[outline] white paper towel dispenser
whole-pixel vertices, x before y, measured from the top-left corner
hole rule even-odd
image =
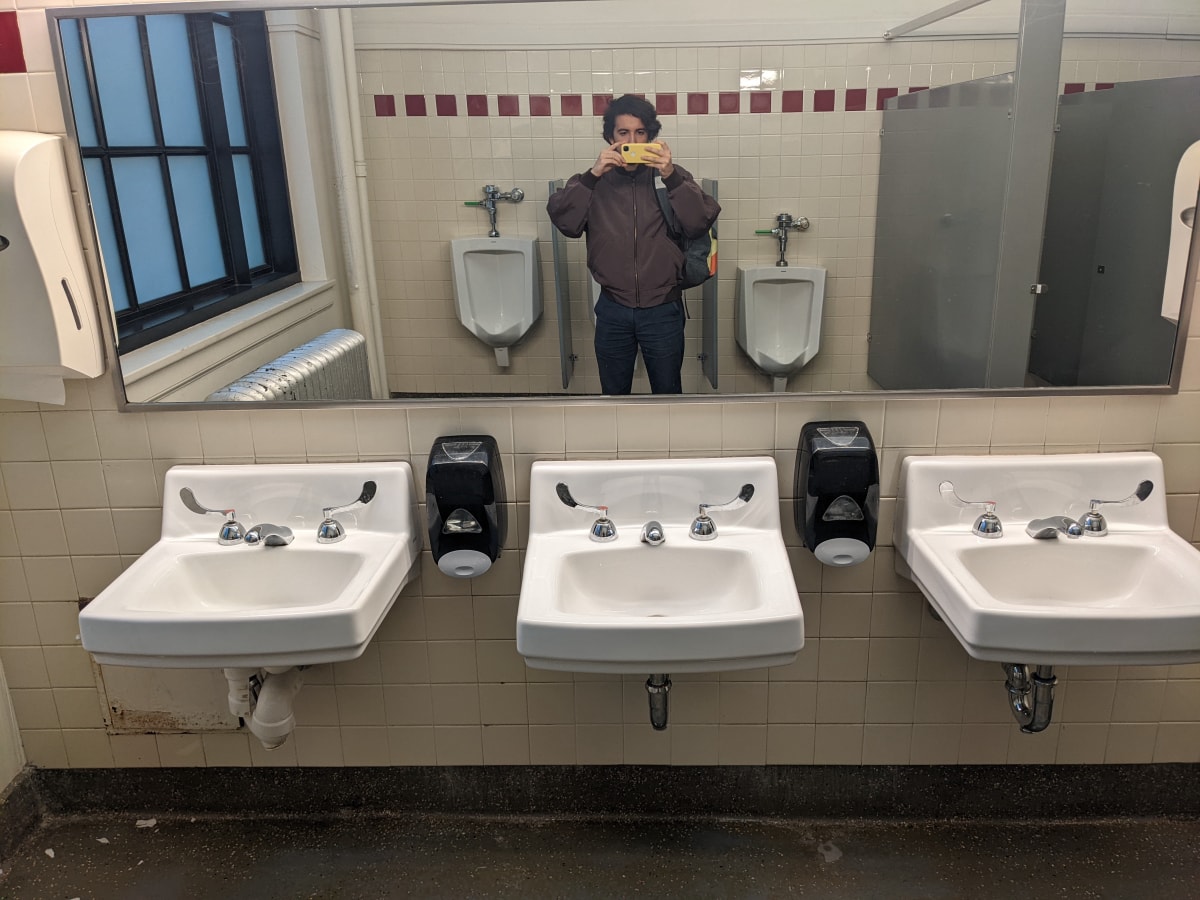
[[[65,400],[64,378],[93,378],[105,371],[96,311],[71,198],[62,139],[56,136],[3,130],[0,134],[0,397],[63,404]]]

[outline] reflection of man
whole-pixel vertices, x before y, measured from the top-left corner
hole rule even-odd
[[[603,139],[608,145],[591,169],[573,177],[549,198],[547,208],[553,225],[570,238],[587,234],[588,269],[602,290],[596,306],[595,347],[604,394],[630,394],[637,351],[641,350],[653,393],[680,393],[686,316],[679,282],[685,255],[670,234],[656,194],[655,174],[661,175],[679,230],[689,239],[704,236],[721,211],[716,200],[704,193],[688,171],[674,164],[669,146],[660,140],[658,152],[648,151],[645,164],[626,164],[620,150],[621,144],[655,142],[661,127],[652,104],[639,97],[627,94],[611,102],[603,118]]]

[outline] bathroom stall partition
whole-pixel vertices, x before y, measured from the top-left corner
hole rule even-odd
[[[1035,303],[1042,291],[1037,279],[1051,162],[1066,0],[1021,0],[1015,72],[912,93],[890,99],[883,114],[875,255],[867,373],[883,389],[1014,388],[1025,387]]]
[[[1187,260],[1189,230],[1178,227],[1173,197],[1181,158],[1200,138],[1200,76],[1119,83],[1110,89],[1065,95],[1060,98],[1040,281],[1050,286],[1050,295],[1036,307],[1029,371],[1047,385],[1162,384],[1170,379],[1177,334],[1178,286],[1174,298],[1163,296],[1169,260],[1176,254]],[[1191,203],[1195,204],[1197,184],[1190,181]]]
[[[1010,73],[910,94],[889,102],[883,121],[867,374],[883,389],[979,388],[987,385],[988,362],[999,273],[1009,164],[1012,147],[1014,77]]]

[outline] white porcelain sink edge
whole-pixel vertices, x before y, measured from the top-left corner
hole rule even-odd
[[[911,577],[970,656],[984,660],[1054,665],[1154,665],[1200,662],[1200,598],[1194,586],[1200,583],[1200,553],[1168,528],[1161,460],[1150,452],[1036,457],[915,457],[905,461],[895,534],[898,570]],[[1055,515],[1079,516],[1090,499],[1120,499],[1144,478],[1155,483],[1153,494],[1137,506],[1104,508],[1111,528],[1108,536],[1037,540],[1024,533],[1029,519]],[[952,507],[937,491],[941,481],[950,480],[963,498],[995,500],[1005,534],[990,541],[971,534],[971,523],[981,510]]]
[[[517,648],[530,666],[567,671],[647,674],[718,671],[791,663],[803,642],[803,618],[779,524],[778,475],[772,458],[739,458],[535,463],[531,475],[530,536],[526,553],[517,624]],[[687,532],[701,502],[717,504],[732,500],[747,482],[756,486],[753,498],[741,508],[711,514],[718,525],[715,541],[694,541]],[[608,506],[618,537],[608,544],[589,541],[588,529],[596,514],[563,505],[554,491],[560,481],[580,504]],[[642,526],[651,519],[662,523],[666,542],[652,547],[640,540]]]
[[[417,574],[421,537],[411,470],[405,462],[298,465],[226,466],[177,466],[164,479],[163,537],[80,612],[80,632],[85,647],[100,663],[177,668],[307,665],[351,659],[361,654],[399,594]],[[267,521],[293,529],[294,541],[285,547],[216,544],[222,517],[187,511],[177,497],[183,486],[191,487],[201,505],[223,506],[242,503],[236,515],[245,527]],[[346,527],[347,538],[335,544],[319,544],[315,538],[323,507],[349,503],[368,479],[378,482],[378,492],[368,505],[336,516]]]

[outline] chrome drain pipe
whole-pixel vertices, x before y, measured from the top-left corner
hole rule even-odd
[[[1036,733],[1045,730],[1051,720],[1056,679],[1053,673],[1053,666],[1038,665],[1034,674],[1030,675],[1029,666],[1022,664],[1003,663],[1011,712],[1024,733]]]
[[[649,699],[649,705],[650,721],[653,728],[658,731],[665,730],[668,723],[669,699],[669,693],[671,686],[670,675],[650,675],[645,684]]]

